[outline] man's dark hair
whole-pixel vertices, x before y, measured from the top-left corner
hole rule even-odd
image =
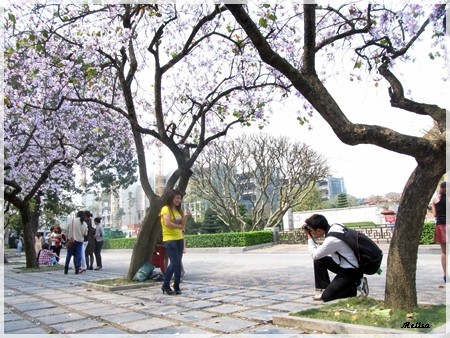
[[[319,228],[324,230],[327,234],[330,227],[330,226],[327,220],[323,215],[318,214],[314,214],[305,220],[305,224],[309,226],[311,228],[315,230],[319,229]]]

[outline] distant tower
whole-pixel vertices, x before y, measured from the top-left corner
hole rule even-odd
[[[157,195],[162,196],[164,189],[163,168],[163,148],[162,150],[163,145],[161,141],[157,140],[156,144],[157,146],[158,151],[157,158],[158,156],[157,165],[157,171],[155,181],[155,191]]]

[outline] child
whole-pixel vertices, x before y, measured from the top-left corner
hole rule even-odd
[[[44,243],[46,244],[43,244],[42,248],[39,252],[38,257],[38,265],[53,265],[57,264],[57,258],[59,258],[59,256],[51,251],[50,252],[48,243]]]

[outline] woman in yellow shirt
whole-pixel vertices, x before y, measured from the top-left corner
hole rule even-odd
[[[183,233],[185,229],[187,219],[190,215],[190,211],[183,212],[181,205],[183,194],[177,190],[171,190],[168,194],[164,205],[160,213],[162,228],[163,242],[170,262],[165,274],[162,289],[163,294],[166,293],[170,295],[182,293],[179,287],[182,267],[182,259],[184,247],[184,238]],[[170,281],[173,275],[175,276],[174,281],[174,290],[171,289],[170,285]]]

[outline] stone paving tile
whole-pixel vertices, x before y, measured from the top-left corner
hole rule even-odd
[[[128,309],[109,305],[108,306],[99,308],[89,308],[81,310],[84,313],[88,314],[92,316],[99,316],[115,314],[120,314],[129,311]]]
[[[240,334],[248,334],[273,335],[283,335],[283,338],[298,337],[299,337],[299,331],[288,328],[271,325],[264,325],[262,326],[258,326],[258,327],[242,331]]]
[[[121,326],[136,331],[140,333],[144,333],[155,330],[171,327],[177,324],[174,323],[174,322],[163,319],[157,318],[146,318],[146,319],[130,322],[122,323]]]
[[[54,315],[48,316],[44,316],[38,317],[35,319],[47,325],[57,324],[58,323],[63,322],[67,322],[77,320],[85,319],[87,317],[76,313],[65,313],[61,314]]]
[[[199,311],[193,310],[195,311],[186,311],[184,312],[171,314],[166,317],[168,317],[184,322],[193,322],[210,318],[217,316],[216,314],[208,313],[203,311]]]
[[[305,303],[301,304],[301,303],[288,302],[286,303],[275,304],[273,305],[267,306],[267,309],[276,310],[280,311],[293,312],[300,311],[316,307],[314,305],[314,304]]]
[[[147,315],[135,312],[129,312],[125,313],[112,315],[100,316],[101,319],[109,321],[118,324],[127,322],[132,321],[141,320],[148,317],[147,316]]]
[[[235,314],[235,316],[236,316],[248,319],[258,320],[260,321],[271,322],[272,320],[272,316],[285,314],[285,312],[263,309],[253,309],[245,311]]]
[[[199,292],[212,293],[221,291],[228,290],[228,287],[226,286],[221,286],[215,285],[213,286],[207,285],[203,286],[197,286],[195,289]]]
[[[20,294],[20,295],[14,292],[15,293],[8,295],[5,291],[5,296],[4,298],[5,302],[11,304],[15,304],[26,303],[35,302],[35,298],[31,298],[27,295]]]
[[[104,323],[100,323],[92,319],[88,318],[89,319],[84,319],[76,321],[62,322],[61,322],[57,324],[48,325],[51,327],[62,333],[75,333],[95,328],[100,328],[98,327],[104,328]]]
[[[163,305],[159,304],[154,303],[156,302],[141,300],[135,300],[135,302],[128,305],[128,308],[131,310],[144,311],[144,312],[149,309],[152,309],[156,307],[160,307]]]
[[[222,297],[225,295],[221,292],[211,292],[213,293],[205,292],[195,292],[191,294],[189,294],[189,297],[194,298],[201,300],[213,299],[214,298]]]
[[[47,335],[48,332],[43,328],[37,327],[32,327],[30,328],[19,330],[12,332],[12,334],[17,335],[19,334],[24,335],[34,334]],[[26,337],[25,335],[24,337]],[[6,334],[6,331],[5,332]]]
[[[218,306],[207,308],[206,311],[218,313],[223,314],[228,314],[240,311],[244,311],[250,309],[247,307],[238,305],[230,304],[223,304]]]
[[[209,300],[214,301],[228,303],[242,303],[249,299],[248,297],[244,297],[235,295],[228,295],[228,296],[213,298]]]
[[[55,305],[47,302],[34,299],[34,301],[23,303],[19,303],[9,304],[11,305],[17,309],[21,311],[26,311],[37,310],[56,307]]]
[[[20,320],[10,321],[4,323],[4,332],[7,333],[14,332],[20,330],[37,327],[36,326],[36,324],[27,320],[25,320],[21,318]]]
[[[228,295],[231,295],[242,294],[248,291],[247,289],[241,288],[230,288],[223,291]]]
[[[274,292],[272,291],[266,291],[252,290],[254,291],[249,291],[244,294],[247,297],[264,297],[274,295]]]
[[[22,317],[12,312],[6,313],[5,311],[4,318],[4,322],[9,321],[21,320],[22,318]]]
[[[85,338],[85,335],[95,335],[93,334],[101,335],[105,335],[109,334],[111,335],[115,334],[116,335],[129,336],[128,332],[127,331],[123,331],[111,326],[104,326],[96,328],[91,328],[87,330],[82,332],[80,335]]]
[[[55,299],[68,296],[67,295],[67,292],[57,290],[53,289],[47,289],[45,290],[39,294],[40,297],[48,299]]]
[[[160,306],[155,305],[155,306],[144,311],[144,312],[148,313],[153,314],[156,316],[167,316],[173,314],[180,313],[186,311],[186,308],[181,307],[172,305],[158,305]]]
[[[215,306],[219,304],[218,302],[214,302],[205,300],[199,300],[191,302],[187,303],[185,303],[182,305],[192,309],[200,309]]]
[[[194,335],[202,335],[202,337],[217,337],[217,335],[216,334],[212,334],[208,331],[204,330],[194,327],[182,325],[178,325],[180,326],[176,326],[165,328],[160,330],[152,331],[151,334],[160,335],[176,335],[174,336],[183,335],[193,335],[192,337],[198,337]]]
[[[86,301],[82,303],[69,304],[65,305],[70,308],[78,311],[88,309],[97,309],[97,311],[100,311],[100,309],[109,307],[110,305],[111,304],[100,303],[95,301],[87,300]]]
[[[225,317],[218,317],[212,318],[207,320],[196,323],[197,326],[202,327],[208,328],[225,333],[231,333],[239,331],[246,328],[252,327],[258,324],[258,323],[237,318]]]
[[[63,298],[55,299],[55,302],[66,305],[71,305],[79,303],[86,303],[87,301],[85,297],[70,295],[70,296],[66,294],[65,298]]]
[[[264,298],[271,299],[281,301],[291,301],[302,298],[303,296],[296,294],[286,294],[280,293],[282,294],[274,294],[266,297]]]
[[[253,307],[261,307],[271,305],[277,303],[277,301],[268,299],[258,298],[250,298],[243,303],[243,305]]]

